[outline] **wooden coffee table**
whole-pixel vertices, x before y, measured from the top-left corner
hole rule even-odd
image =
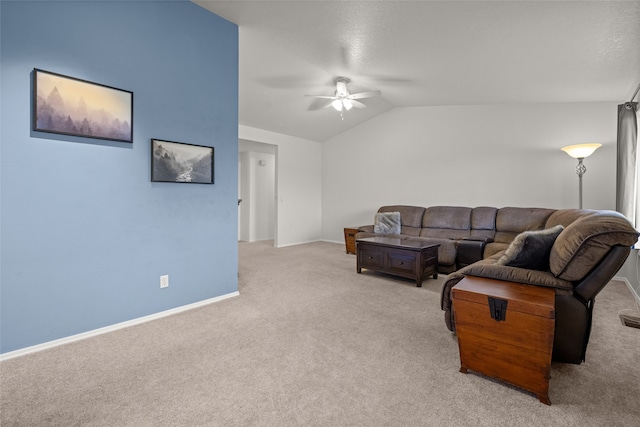
[[[419,241],[385,237],[370,237],[356,240],[357,273],[361,273],[362,268],[416,280],[417,287],[421,287],[423,278],[433,275],[433,279],[437,279],[438,250],[439,244],[431,244]]]

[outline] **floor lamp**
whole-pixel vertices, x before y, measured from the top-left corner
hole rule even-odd
[[[579,178],[579,207],[581,210],[583,206],[582,189],[582,177],[586,172],[586,167],[583,163],[584,158],[588,157],[593,154],[594,151],[599,148],[603,144],[595,143],[588,143],[584,144],[580,144],[567,146],[560,148],[572,157],[578,159],[578,164],[576,167],[576,172]]]

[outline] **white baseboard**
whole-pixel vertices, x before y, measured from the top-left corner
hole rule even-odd
[[[242,241],[250,243],[263,242],[270,241],[274,241],[275,238],[273,237],[269,238],[262,238],[251,240],[240,240],[238,241]]]
[[[640,297],[626,277],[622,277],[616,276],[611,280],[615,280],[623,282],[626,284],[635,300],[638,307],[640,308]]]
[[[277,245],[276,248],[282,248],[287,247],[307,244],[319,242],[323,242],[334,243],[343,245],[346,243],[343,241],[338,241],[323,239],[315,239],[317,240],[312,240],[296,242]],[[253,241],[251,242],[245,241],[242,242],[253,243],[260,242],[258,241]]]
[[[282,248],[291,246],[295,246],[305,244],[314,243],[320,241],[322,241],[317,239],[315,240],[304,241],[291,243],[283,244],[278,245],[277,248]]]
[[[97,329],[74,335],[28,347],[5,353],[0,354],[0,362],[25,355],[78,341],[132,326],[155,320],[203,306],[217,302],[233,297],[238,296],[238,291],[208,299],[156,313],[138,318]]]
[[[321,241],[330,243],[334,243],[343,245],[345,244],[344,240],[336,240],[322,239]]]

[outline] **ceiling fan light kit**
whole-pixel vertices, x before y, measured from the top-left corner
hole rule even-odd
[[[336,87],[334,96],[316,95],[305,95],[307,96],[332,100],[324,107],[332,106],[337,111],[341,113],[342,120],[344,120],[343,111],[348,111],[354,107],[361,109],[367,106],[356,99],[368,98],[381,95],[380,90],[351,94],[349,91],[347,85],[351,80],[345,77],[338,77],[334,80]]]
[[[339,112],[343,110],[343,108],[348,111],[349,110],[353,107],[353,103],[348,99],[344,99],[340,100],[341,99],[337,99],[331,102],[331,104],[335,110]]]

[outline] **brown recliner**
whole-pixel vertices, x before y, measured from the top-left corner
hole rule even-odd
[[[555,330],[553,352],[553,361],[578,364],[585,360],[586,350],[591,330],[592,314],[596,296],[614,276],[624,263],[630,252],[630,248],[637,240],[638,234],[622,215],[611,211],[593,211],[561,210],[555,212],[546,223],[547,228],[561,223],[565,228],[555,242],[549,259],[550,267],[548,271],[531,270],[497,264],[501,252],[459,270],[448,277],[442,288],[441,307],[445,312],[445,322],[450,331],[455,331],[455,321],[451,305],[451,288],[467,275],[476,276],[527,284],[556,288],[555,307]]]

